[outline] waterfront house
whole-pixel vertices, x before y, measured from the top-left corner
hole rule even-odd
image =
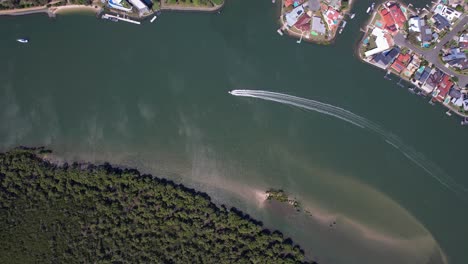
[[[444,74],[440,81],[437,85],[437,87],[433,94],[434,98],[435,99],[440,102],[443,102],[448,93],[452,87],[453,86],[453,82],[450,80],[450,76]]]
[[[435,8],[433,12],[435,13],[433,14],[438,14],[444,17],[449,21],[452,23],[460,17],[462,13],[451,8],[442,4],[438,4]]]
[[[298,30],[306,32],[309,32],[311,28],[311,18],[309,15],[305,14],[301,16],[294,25]]]
[[[313,18],[312,16],[312,27],[311,31],[314,32],[319,35],[323,35],[326,33],[326,29],[321,17],[314,16]]]
[[[429,91],[434,91],[435,89],[442,79],[444,75],[444,74],[441,70],[437,69],[433,69],[429,77],[424,84],[423,87]]]
[[[450,23],[447,19],[439,14],[435,14],[432,18],[434,22],[434,27],[435,25],[436,29],[440,31],[450,27],[451,24]]]
[[[393,18],[391,14],[387,9],[384,8],[379,11],[383,21],[383,28],[391,32],[396,32],[397,30],[394,19]]]
[[[431,93],[433,90],[433,88],[427,87],[426,87],[423,85],[429,77],[431,72],[431,70],[430,68],[425,66],[421,66],[415,73],[414,80],[418,82],[421,89],[427,94]]]
[[[340,17],[340,13],[336,10],[329,6],[328,7],[324,14],[325,20],[329,29],[329,30],[334,31],[338,26]]]
[[[373,62],[378,66],[382,68],[387,68],[394,60],[398,55],[400,51],[400,50],[398,47],[394,47],[389,51],[376,54],[373,58]]]
[[[140,0],[128,0],[131,5],[137,9],[140,15],[145,14],[143,13],[148,13],[149,11],[148,7]]]
[[[391,69],[395,71],[395,72],[399,74],[405,69],[407,64],[411,58],[412,57],[408,54],[399,54],[398,56],[391,66]]]
[[[393,19],[398,27],[398,29],[402,29],[403,28],[406,21],[407,20],[401,9],[399,4],[397,3],[391,3],[388,7],[393,18]]]
[[[123,6],[122,1],[123,0],[109,0],[108,2],[108,6],[111,8],[126,12],[131,12],[132,10],[132,8],[128,8]]]
[[[291,27],[297,22],[300,16],[304,13],[304,9],[302,5],[295,8],[290,12],[285,15],[286,17],[286,21],[288,26]]]
[[[368,57],[385,51],[389,49],[390,47],[390,40],[391,38],[381,29],[377,27],[376,27],[372,30],[371,35],[371,37],[375,37],[375,44],[377,46],[373,49],[369,50],[365,52],[365,57]]]
[[[411,59],[411,61],[403,72],[402,75],[409,79],[416,71],[419,68],[421,61],[420,57],[416,55],[413,55]]]

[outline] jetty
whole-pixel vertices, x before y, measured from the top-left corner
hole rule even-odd
[[[141,24],[141,22],[134,20],[129,19],[124,17],[120,17],[118,14],[117,16],[108,14],[105,14],[101,17],[104,19],[109,19],[111,20],[116,19],[122,21],[131,23],[139,25]]]

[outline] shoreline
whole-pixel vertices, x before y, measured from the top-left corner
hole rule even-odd
[[[49,10],[55,14],[73,13],[86,12],[90,12],[98,14],[103,10],[102,8],[96,5],[64,5],[66,6],[51,7]]]
[[[104,11],[104,7],[95,4],[87,5],[68,4],[61,6],[52,6],[48,7],[47,5],[27,8],[14,9],[0,10],[0,16],[17,16],[34,14],[41,13],[45,13],[49,15],[49,17],[53,17],[57,14],[71,13],[88,12],[92,12],[96,14],[99,14]],[[186,5],[169,5],[161,3],[160,8],[151,13],[141,17],[134,17],[129,14],[125,14],[135,19],[143,20],[148,17],[154,15],[160,11],[171,11],[211,13],[216,12],[222,9],[225,4],[225,0],[222,4],[211,7],[201,7]],[[53,4],[59,3],[61,1],[54,1]],[[111,9],[111,12],[115,11]]]
[[[411,5],[408,5],[399,0],[392,0],[390,1],[386,1],[381,3],[375,8],[370,17],[360,29],[363,33],[362,37],[358,40],[357,44],[354,50],[360,61],[382,70],[386,73],[386,75],[391,74],[395,76],[408,83],[415,88],[417,88],[420,93],[424,95],[424,97],[430,96],[430,102],[436,103],[435,99],[432,97],[431,93],[427,93],[422,87],[425,84],[419,85],[417,81],[413,82],[411,78],[408,79],[400,74],[395,73],[391,68],[391,65],[383,66],[378,65],[372,62],[370,56],[368,60],[361,53],[361,48],[363,41],[371,34],[369,33],[374,27],[370,24],[374,21],[379,9],[383,7],[387,3],[392,2],[396,3],[407,10],[407,14],[408,18],[418,14],[415,10],[409,7]],[[458,116],[464,119],[468,119],[468,113],[463,113],[449,104],[448,103],[440,102],[440,104],[448,110],[447,113],[449,112],[454,113]],[[422,48],[418,47],[417,46],[418,50],[409,49],[409,53],[417,55],[426,61],[426,58],[422,52],[423,52]],[[453,77],[454,75],[451,70],[447,73],[445,68],[441,68],[431,63],[435,68],[440,70],[446,74]],[[389,50],[393,47],[403,48],[395,43],[392,44],[388,50]],[[463,16],[457,21],[453,27],[459,23],[463,20]],[[458,86],[461,90],[465,87],[461,87],[457,81],[454,86]],[[396,34],[400,34],[403,30],[399,29]],[[393,41],[396,35],[392,35],[392,43]],[[439,4],[435,3],[434,5]]]

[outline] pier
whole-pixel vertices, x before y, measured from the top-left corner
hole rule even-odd
[[[101,17],[104,19],[116,19],[122,21],[131,23],[139,25],[141,24],[141,22],[133,20],[123,17],[107,14],[105,14]]]

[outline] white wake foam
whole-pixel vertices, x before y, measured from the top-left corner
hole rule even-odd
[[[403,143],[398,137],[387,131],[375,123],[365,118],[355,114],[347,110],[328,104],[317,101],[279,93],[259,90],[231,90],[230,94],[243,97],[251,97],[281,103],[317,112],[337,118],[361,128],[369,130],[377,134],[385,140],[389,144],[399,151],[411,161],[422,169],[433,178],[448,189],[467,202],[468,189],[458,183],[435,164],[427,159],[420,153]]]

